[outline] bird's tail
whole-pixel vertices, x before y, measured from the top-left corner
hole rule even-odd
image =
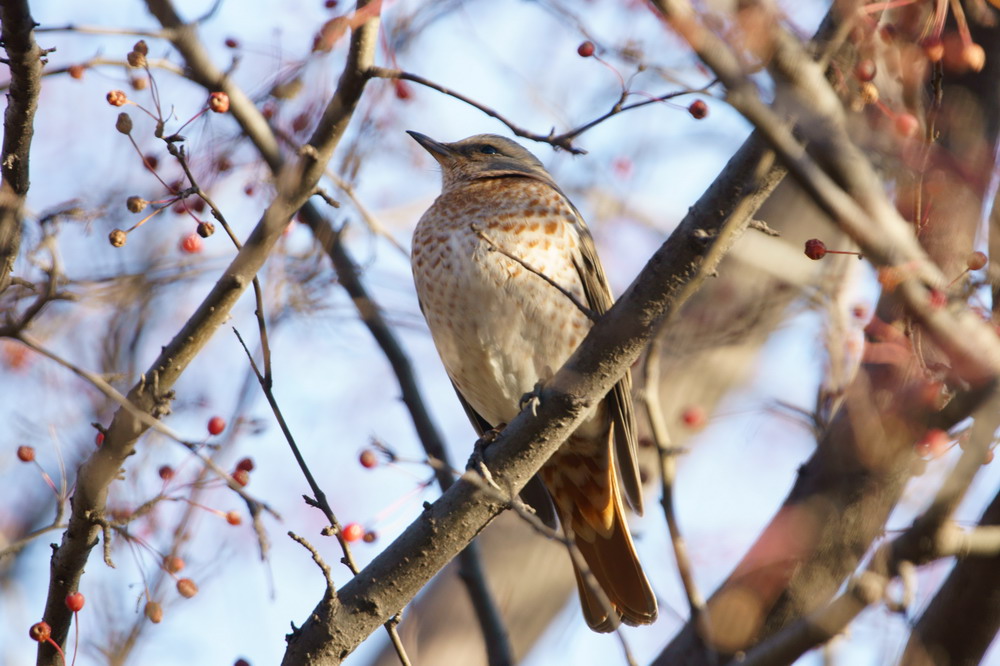
[[[657,616],[657,601],[639,562],[624,514],[622,500],[609,446],[605,456],[581,455],[573,452],[580,449],[571,438],[542,470],[542,477],[553,498],[564,530],[573,540],[584,562],[573,561],[584,617],[593,631],[611,632],[622,622],[633,626],[653,623]]]

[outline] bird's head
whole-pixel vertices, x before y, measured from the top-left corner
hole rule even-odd
[[[438,142],[418,132],[408,131],[411,136],[432,155],[442,168],[443,190],[447,190],[468,182],[483,179],[512,176],[530,177],[554,185],[551,177],[537,158],[519,144],[507,138],[491,134],[480,134],[452,143]]]

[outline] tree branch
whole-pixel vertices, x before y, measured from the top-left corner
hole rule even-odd
[[[4,116],[4,131],[0,163],[2,182],[0,186],[0,293],[6,289],[20,246],[23,203],[29,188],[29,158],[34,129],[33,124],[41,86],[43,52],[34,40],[35,22],[31,15],[27,0],[3,0],[0,4],[0,39],[6,52],[11,76],[8,104]]]

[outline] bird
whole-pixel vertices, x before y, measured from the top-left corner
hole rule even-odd
[[[521,411],[521,399],[561,368],[599,316],[611,307],[613,298],[590,233],[582,217],[539,160],[519,143],[499,135],[481,134],[451,143],[440,142],[413,130],[408,132],[441,166],[442,192],[415,225],[410,259],[419,303],[440,358],[472,423],[481,436],[507,424]],[[642,515],[641,486],[636,458],[637,439],[630,376],[627,372],[543,466],[535,479],[540,479],[569,543],[575,544],[586,566],[571,557],[584,618],[593,631],[611,632],[622,623],[635,626],[653,623],[657,615],[657,601],[639,561],[625,516],[625,503]]]

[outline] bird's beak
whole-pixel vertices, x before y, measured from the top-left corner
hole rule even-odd
[[[443,159],[452,157],[455,153],[448,145],[434,140],[427,136],[418,132],[408,130],[407,133],[415,140],[437,160],[440,162]]]

